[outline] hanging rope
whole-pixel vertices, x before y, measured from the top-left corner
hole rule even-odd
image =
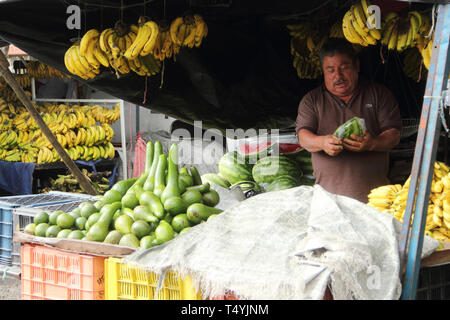
[[[147,103],[146,102],[147,92],[148,85],[147,84],[148,77],[146,74],[145,79],[145,84],[144,95],[143,104]]]
[[[162,89],[164,83],[165,65],[165,58],[162,62],[161,75],[161,80],[159,89]],[[166,19],[166,0],[164,0],[163,5],[163,17],[165,21]]]
[[[103,30],[103,7],[101,7],[100,10],[100,30]],[[103,4],[103,0],[102,0],[102,4]]]
[[[123,0],[121,0],[120,15],[120,21],[124,22],[123,21],[123,10],[124,12]]]
[[[444,104],[447,94],[450,92],[447,90],[443,90],[441,94],[441,96],[425,96],[422,98],[427,99],[427,98],[432,99],[439,99],[439,115],[443,127],[447,133],[450,131],[446,123],[444,111],[445,107],[445,102]]]

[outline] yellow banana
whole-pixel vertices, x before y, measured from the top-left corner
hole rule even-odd
[[[351,11],[352,9],[352,13],[356,20],[358,26],[364,33],[368,33],[369,31],[366,24],[366,17],[360,4],[358,3],[359,4],[352,5],[350,9]]]
[[[94,67],[94,68],[98,68],[100,67],[100,63],[96,58],[94,52],[96,46],[98,41],[98,36],[97,38],[93,38],[89,43],[84,56],[90,65]],[[80,50],[80,56],[81,54],[81,48]]]
[[[393,50],[396,49],[397,43],[398,33],[398,29],[396,24],[395,27],[392,32],[389,38],[388,44],[388,48],[389,50]]]
[[[151,53],[152,53],[154,47],[159,33],[159,28],[157,24],[153,21],[149,21],[144,24],[144,25],[148,27],[151,31],[148,39],[140,52],[140,55],[143,56],[147,55]]]
[[[178,17],[171,23],[170,28],[170,32],[171,38],[174,44],[180,45],[182,44],[182,40],[181,40],[177,37],[179,29],[184,25],[183,21],[183,17]]]
[[[108,54],[111,53],[111,49],[108,44],[108,37],[115,31],[111,28],[106,28],[108,29],[103,30],[99,38],[99,43],[100,49],[104,52]]]
[[[368,8],[371,4],[369,0],[361,0],[361,4],[362,10],[367,20],[369,17]]]
[[[138,33],[137,33],[135,41],[132,44],[126,51],[124,55],[128,60],[135,59],[140,53],[142,49],[148,40],[151,34],[152,30],[148,24],[145,23],[141,25],[140,24]]]
[[[85,56],[90,42],[99,36],[99,34],[98,30],[95,29],[91,29],[85,33],[80,42],[80,54],[83,56]]]
[[[109,48],[111,49],[112,55],[114,58],[118,58],[120,54],[120,50],[121,51],[116,41],[119,40],[116,38],[118,38],[117,34],[114,32],[108,36],[107,41]]]
[[[353,43],[357,43],[363,45],[363,46],[367,46],[367,42],[363,39],[361,37],[358,33],[354,28],[352,19],[350,17],[351,13],[350,9],[345,15],[343,21],[348,32],[351,38],[346,40],[348,40]]]
[[[197,47],[199,47],[201,43],[203,38],[207,36],[208,30],[207,24],[201,16],[197,14],[194,14],[194,19],[196,26],[195,37],[194,39],[196,48]]]
[[[108,59],[103,52],[99,47],[98,44],[97,44],[94,49],[94,55],[98,62],[99,60],[100,64],[104,66],[105,67],[109,67],[109,63]]]
[[[397,38],[396,48],[399,52],[403,51],[406,47],[408,37],[408,33],[406,32],[399,32]]]

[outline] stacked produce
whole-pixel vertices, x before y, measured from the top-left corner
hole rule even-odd
[[[417,11],[411,11],[402,16],[394,12],[387,13],[383,19],[383,32],[381,42],[383,45],[387,46],[389,50],[393,50],[402,51],[408,48],[414,47],[424,37],[428,34],[431,26],[428,18]]]
[[[58,104],[46,104],[42,106],[34,104],[44,121],[62,146],[73,160],[94,160],[110,158],[114,158],[115,150],[111,142],[114,132],[110,125],[120,117],[120,108],[117,104],[112,110],[107,107],[83,105],[85,106]],[[34,162],[39,164],[60,161],[60,157],[47,138],[42,132],[24,106],[17,107],[0,99],[0,160],[9,161]]]
[[[80,193],[85,193],[79,183],[76,179],[73,174],[62,175],[58,174],[56,179],[49,178],[50,186],[42,191],[45,193],[52,190],[57,191],[69,192]],[[85,169],[81,169],[82,172],[86,177],[98,194],[102,195],[108,190],[110,189],[110,181],[107,177],[111,175],[112,171],[98,172],[89,172]]]
[[[245,193],[247,197],[258,193],[276,191],[295,187],[301,185],[310,185],[314,184],[313,172],[310,153],[302,148],[298,144],[265,142],[254,144],[241,144],[237,151],[229,152],[223,155],[218,164],[218,173],[206,173],[201,176],[202,180],[206,181],[212,185],[216,185],[225,188],[231,188],[238,185]],[[303,176],[306,171],[310,176]]]
[[[346,13],[342,21],[342,28],[344,36],[349,42],[363,46],[376,45],[377,41],[381,39],[381,34],[379,30],[375,28],[369,28],[367,23],[370,16],[367,9],[371,4],[368,0],[361,0],[360,3],[353,4],[351,7]]]
[[[104,195],[97,198],[95,203],[85,202],[68,214],[57,210],[51,214],[42,213],[36,216],[33,223],[26,226],[23,232],[39,236],[66,238],[109,243],[123,246],[149,248],[171,240],[178,235],[222,212],[223,211],[215,207],[220,201],[218,193],[211,189],[209,183],[203,183],[195,167],[191,167],[189,172],[187,168],[178,166],[178,146],[173,143],[167,155],[162,152],[162,145],[158,140],[154,143],[150,141],[147,145],[145,171],[140,177],[117,182]]]
[[[101,66],[110,67],[115,70],[117,77],[133,72],[141,76],[150,76],[159,73],[161,68],[161,61],[176,55],[182,46],[191,48],[200,46],[203,39],[208,33],[207,25],[201,16],[197,14],[187,13],[180,17],[175,18],[171,24],[164,21],[157,22],[140,17],[137,25],[133,24],[129,26],[119,20],[113,28],[108,28],[104,30],[91,29],[86,32],[80,40],[75,42],[65,53],[65,64],[68,71],[86,80],[95,78],[100,72]]]
[[[450,241],[450,169],[444,162],[435,162],[434,167],[434,171],[429,202],[428,204],[426,225],[425,230],[428,235],[439,241]],[[393,214],[396,219],[403,221],[407,198],[410,179],[410,176],[406,181],[403,186],[399,184],[395,185],[388,185],[379,187],[372,190],[368,197],[369,198],[368,205],[382,212]]]
[[[8,86],[5,86],[1,87],[0,85],[0,98],[1,104],[7,103],[16,104],[22,104],[21,102],[13,90]],[[24,90],[25,93],[30,99],[32,95],[29,90]]]

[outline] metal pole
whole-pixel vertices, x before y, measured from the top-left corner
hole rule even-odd
[[[450,5],[438,5],[438,17],[434,34],[433,50],[424,98],[421,118],[413,163],[406,207],[400,241],[400,256],[402,265],[406,262],[406,268],[403,283],[402,299],[409,300],[415,299],[418,277],[420,266],[423,241],[429,198],[440,129],[439,108],[441,107],[442,93],[447,84],[449,64],[449,57],[448,53],[450,36]],[[412,214],[414,214],[413,224],[410,231]]]

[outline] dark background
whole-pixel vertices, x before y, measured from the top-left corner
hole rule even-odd
[[[165,17],[169,21],[189,10],[202,15],[208,25],[209,33],[199,48],[182,48],[175,62],[171,59],[166,61],[162,87],[161,74],[149,77],[146,104],[143,103],[146,86],[144,77],[131,73],[118,79],[111,71],[105,68],[95,79],[81,82],[117,97],[192,124],[194,120],[202,120],[204,128],[214,127],[223,130],[227,128],[288,128],[293,126],[296,116],[298,104],[304,94],[321,83],[321,79],[313,80],[299,79],[293,66],[290,51],[290,36],[285,25],[312,18],[318,26],[330,26],[341,17],[353,2],[340,0],[328,1],[312,0],[308,1],[224,0],[169,0],[141,1],[118,1],[96,0],[85,1],[31,0],[8,0],[0,3],[0,38],[17,46],[32,56],[53,67],[65,72],[64,54],[71,44],[71,39],[81,36],[91,28],[103,29],[113,26],[116,21],[122,18],[126,23],[136,23],[139,16],[144,15],[157,20]],[[419,118],[425,81],[418,83],[402,74],[400,53],[388,51],[378,45],[364,48],[360,53],[362,75],[384,84],[391,89],[399,101],[403,118]],[[382,11],[407,9],[430,10],[432,5],[393,1],[372,1],[381,6]],[[81,30],[69,30],[66,26],[67,15],[66,8],[71,4],[79,5],[82,13]],[[120,9],[122,3],[126,8]],[[385,61],[383,65],[381,55]]]

